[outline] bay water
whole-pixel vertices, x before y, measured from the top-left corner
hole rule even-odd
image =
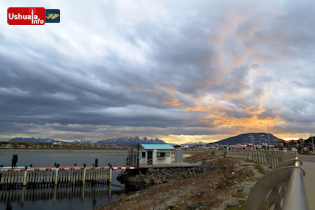
[[[66,189],[64,193],[60,193],[65,196],[53,198],[47,198],[48,191],[54,189],[34,189],[35,192],[28,190],[28,194],[32,194],[31,200],[24,199],[24,201],[18,199],[13,195],[21,193],[21,190],[10,190],[10,193],[6,190],[0,190],[0,209],[26,210],[35,209],[56,210],[54,209],[63,210],[69,209],[84,210],[88,210],[106,203],[114,202],[131,193],[126,190],[124,185],[117,181],[117,174],[113,174],[111,189],[111,196],[108,192],[108,187],[106,186],[91,189],[87,187],[79,189],[70,188]],[[0,151],[0,165],[6,167],[10,167],[13,153],[18,155],[18,159],[17,166],[30,166],[31,163],[34,166],[54,166],[55,162],[61,166],[74,166],[74,164],[83,166],[84,162],[88,167],[93,165],[97,157],[99,166],[108,166],[108,162],[113,166],[125,166],[126,162],[127,152],[98,152],[94,151],[88,152],[77,152],[72,151],[66,152],[49,152],[45,151],[31,152],[14,152]],[[75,190],[80,193],[66,193],[70,190]],[[42,196],[38,196],[39,190],[43,191]],[[113,172],[119,173],[122,170],[114,170]],[[66,196],[70,194],[72,196]],[[84,196],[84,191],[86,196]]]

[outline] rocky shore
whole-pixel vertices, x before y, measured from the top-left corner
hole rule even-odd
[[[126,172],[127,174],[122,175],[117,178],[120,182],[125,183],[131,183],[154,184],[159,184],[171,182],[181,179],[185,179],[191,177],[211,171],[215,170],[216,168],[220,167],[224,168],[224,166],[220,166],[214,163],[210,163],[212,164],[197,166],[199,167],[166,168],[159,169],[159,168],[154,169],[152,168],[147,169],[143,169],[139,171],[131,170],[127,170]],[[233,170],[231,167],[229,170]]]
[[[138,174],[134,174],[124,181],[132,181],[135,183],[155,183],[153,186],[137,192],[135,194],[124,197],[118,202],[108,204],[97,207],[95,210],[112,210],[129,209],[133,210],[144,209],[156,210],[161,209],[210,209],[215,210],[232,208],[237,207],[237,209],[245,209],[246,199],[250,190],[259,178],[263,176],[255,167],[254,163],[249,163],[244,161],[231,158],[223,158],[207,165],[194,168],[166,169],[149,169]]]

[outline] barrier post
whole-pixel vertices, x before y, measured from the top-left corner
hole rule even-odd
[[[83,187],[85,184],[85,180],[86,172],[86,168],[84,168],[83,175],[83,181],[82,179],[83,183]]]
[[[55,185],[59,184],[58,183],[58,174],[59,168],[56,168],[55,171],[56,172],[55,177]]]
[[[27,170],[26,168],[24,172],[23,186],[27,185],[26,184]]]
[[[112,168],[110,168],[109,181],[111,184],[112,180]]]

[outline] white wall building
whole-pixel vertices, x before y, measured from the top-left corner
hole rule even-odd
[[[169,144],[140,144],[140,149],[139,147],[140,152],[139,159],[139,164],[142,165],[148,165],[167,164],[171,164],[171,152],[175,150],[174,147]]]

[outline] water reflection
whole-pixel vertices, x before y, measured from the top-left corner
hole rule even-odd
[[[123,196],[127,196],[133,192],[125,194],[125,192],[131,192],[125,186],[120,184],[117,180],[117,174],[113,174],[111,185],[106,184],[94,187],[85,185],[84,190],[82,186],[59,186],[56,190],[54,186],[45,188],[40,186],[36,189],[27,189],[22,187],[18,189],[8,189],[0,186],[0,209],[29,210],[37,209],[54,210],[67,210],[71,209],[82,210],[91,210],[96,206],[103,204],[117,201]],[[124,166],[127,154],[128,153],[92,153],[54,152],[18,152],[19,160],[18,165],[23,166],[27,166],[31,164],[34,166],[53,166],[55,162],[64,166],[83,165],[84,162],[88,165],[92,165],[97,157],[98,158],[99,166],[107,166],[108,162],[115,166]],[[0,152],[0,162],[5,166],[10,166],[11,160],[12,152]]]
[[[28,189],[25,187],[21,189],[17,189],[3,190],[0,191],[0,202],[6,202],[8,207],[11,202],[16,202],[33,201],[31,202],[42,200],[49,200],[68,199],[70,200],[74,198],[79,198],[83,201],[87,198],[95,198],[99,197],[110,196],[113,194],[118,194],[123,193],[126,191],[124,186],[115,185],[113,184],[108,184],[110,185],[88,187],[80,186],[82,187],[77,186],[69,187],[64,187],[44,188]]]
[[[10,202],[8,202],[6,206],[6,210],[12,210],[12,206]]]

